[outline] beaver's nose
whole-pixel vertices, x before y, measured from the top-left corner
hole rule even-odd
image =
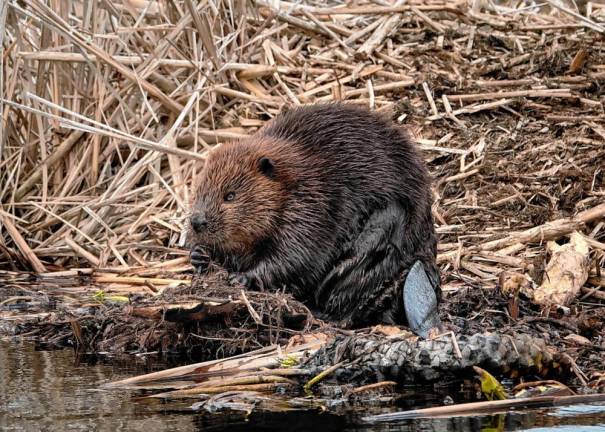
[[[203,214],[198,213],[196,213],[192,215],[191,220],[191,225],[194,230],[198,233],[200,233],[206,230],[208,224],[206,219]]]

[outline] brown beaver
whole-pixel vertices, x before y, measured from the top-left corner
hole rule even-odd
[[[431,211],[430,182],[426,167],[407,134],[389,121],[364,109],[344,104],[327,104],[293,108],[279,115],[251,137],[222,145],[209,153],[204,169],[200,173],[192,209],[192,264],[202,271],[207,263],[206,253],[232,273],[233,279],[249,287],[276,289],[285,288],[327,317],[349,328],[379,323],[408,323],[420,336],[439,324],[437,306],[440,295],[438,268],[435,263],[436,239]]]

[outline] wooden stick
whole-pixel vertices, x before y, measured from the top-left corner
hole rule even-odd
[[[258,392],[273,393],[285,387],[289,387],[294,385],[294,381],[282,381],[275,382],[256,384],[229,385],[223,386],[216,386],[212,387],[208,386],[204,387],[202,386],[185,390],[179,390],[147,396],[150,398],[168,398],[172,399],[187,398],[199,398],[199,394],[217,394],[229,392]]]
[[[437,22],[433,20],[424,13],[417,8],[419,7],[412,7],[411,10],[427,24],[432,28],[438,33],[441,34],[445,33],[445,27]]]
[[[262,323],[262,319],[253,307],[247,297],[244,290],[241,290],[241,296],[242,300],[246,306],[251,316],[257,325],[261,325]]]
[[[431,110],[432,111],[434,116],[438,116],[439,114],[434,100],[430,90],[427,83],[423,81],[422,86],[423,90],[429,103]]]
[[[263,389],[267,391],[273,391],[280,387],[279,384],[284,385],[296,385],[296,381],[276,375],[270,375],[265,375],[239,376],[209,380],[200,385],[185,389],[155,394],[148,397],[155,398],[169,398],[173,399],[190,397],[201,394],[208,393],[220,393],[228,391],[238,391],[233,389],[235,388],[250,391],[258,391]],[[258,386],[261,384],[273,384],[268,386]]]
[[[190,280],[154,278],[146,278],[130,276],[118,276],[97,274],[93,276],[93,280],[97,283],[117,283],[129,285],[141,285],[145,286],[150,283],[156,285],[180,285],[178,284],[190,285]]]
[[[446,178],[444,181],[449,182],[463,179],[471,176],[479,172],[479,169],[474,169],[469,171],[460,173]]]
[[[591,288],[583,287],[581,290],[584,295],[584,297],[593,297],[600,300],[605,300],[605,291],[598,290],[600,289],[598,288]],[[602,285],[603,286],[605,286],[605,280]],[[589,279],[589,283],[591,281],[590,277]]]

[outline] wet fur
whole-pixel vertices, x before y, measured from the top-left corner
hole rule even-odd
[[[294,108],[280,115],[250,138],[226,144],[211,152],[200,178],[192,211],[204,212],[209,222],[208,234],[193,236],[194,243],[201,244],[230,271],[242,274],[255,284],[270,289],[286,288],[300,299],[307,300],[331,319],[341,320],[346,326],[358,326],[381,322],[393,323],[404,322],[400,287],[407,271],[416,260],[420,259],[439,294],[439,275],[435,264],[436,240],[431,213],[429,177],[424,164],[406,133],[378,115],[350,105],[333,104]],[[233,190],[237,196],[233,202],[224,202],[224,195]],[[259,160],[270,160],[270,173],[259,166]]]

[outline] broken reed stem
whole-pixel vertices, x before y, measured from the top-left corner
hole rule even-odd
[[[102,62],[94,55],[85,55],[77,53],[67,53],[51,51],[36,51],[30,52],[26,51],[22,51],[17,54],[25,60],[63,62],[71,63]],[[189,60],[171,59],[156,59],[156,63],[158,67],[165,67],[178,69],[183,68],[193,69],[197,66]],[[122,64],[125,66],[137,66],[146,61],[146,57],[118,55],[110,56],[114,61]]]
[[[402,2],[394,6],[377,6],[373,5],[369,6],[324,8],[309,8],[309,11],[316,15],[321,15],[325,16],[332,15],[380,15],[406,12],[415,9],[426,12],[433,11],[442,11],[451,12],[457,14],[461,14],[462,10],[458,8],[461,2],[455,1],[445,5],[423,5],[411,6],[403,5]],[[303,13],[297,9],[294,9],[293,14]]]
[[[87,260],[91,264],[95,267],[100,267],[100,262],[99,258],[94,255],[83,248],[75,242],[69,237],[65,237],[64,240],[67,245],[79,256]]]
[[[277,353],[276,346],[272,345],[239,355],[233,356],[228,359],[217,359],[178,367],[125,379],[105,384],[101,387],[108,388],[135,388],[138,386],[145,386],[150,389],[153,383],[162,383],[187,374],[193,378],[198,374],[202,377],[207,374],[210,376],[229,376],[245,370],[252,370],[260,368],[276,368],[277,362],[271,357]]]
[[[401,20],[399,15],[395,13],[392,15],[384,19],[384,20],[367,40],[357,51],[358,53],[369,57],[382,43],[386,37],[394,31]],[[397,0],[397,6],[405,2],[405,0]]]
[[[2,224],[19,249],[21,253],[29,262],[34,270],[39,273],[43,273],[46,272],[46,268],[31,249],[21,234],[12,222],[11,215],[0,209],[0,220]]]
[[[255,323],[258,325],[262,325],[262,319],[259,315],[254,309],[247,297],[244,290],[241,290],[241,297]]]
[[[197,398],[201,394],[218,394],[228,392],[251,392],[274,393],[287,387],[293,386],[294,384],[284,381],[280,381],[273,383],[251,384],[233,385],[213,387],[205,387],[198,389],[192,389],[191,393],[185,390],[155,394],[147,397],[152,398],[168,398],[172,399],[187,398]]]
[[[523,97],[538,98],[569,98],[578,97],[573,95],[569,89],[548,89],[546,90],[524,90],[504,92],[495,92],[471,94],[453,95],[447,95],[448,99],[454,102],[474,102],[482,100]]]
[[[204,384],[186,389],[160,393],[148,396],[152,398],[167,398],[174,399],[195,397],[201,394],[209,394],[222,393],[232,391],[250,391],[273,392],[286,386],[295,386],[297,382],[280,376],[270,375],[259,375],[257,376],[236,377],[219,380],[207,380]]]

